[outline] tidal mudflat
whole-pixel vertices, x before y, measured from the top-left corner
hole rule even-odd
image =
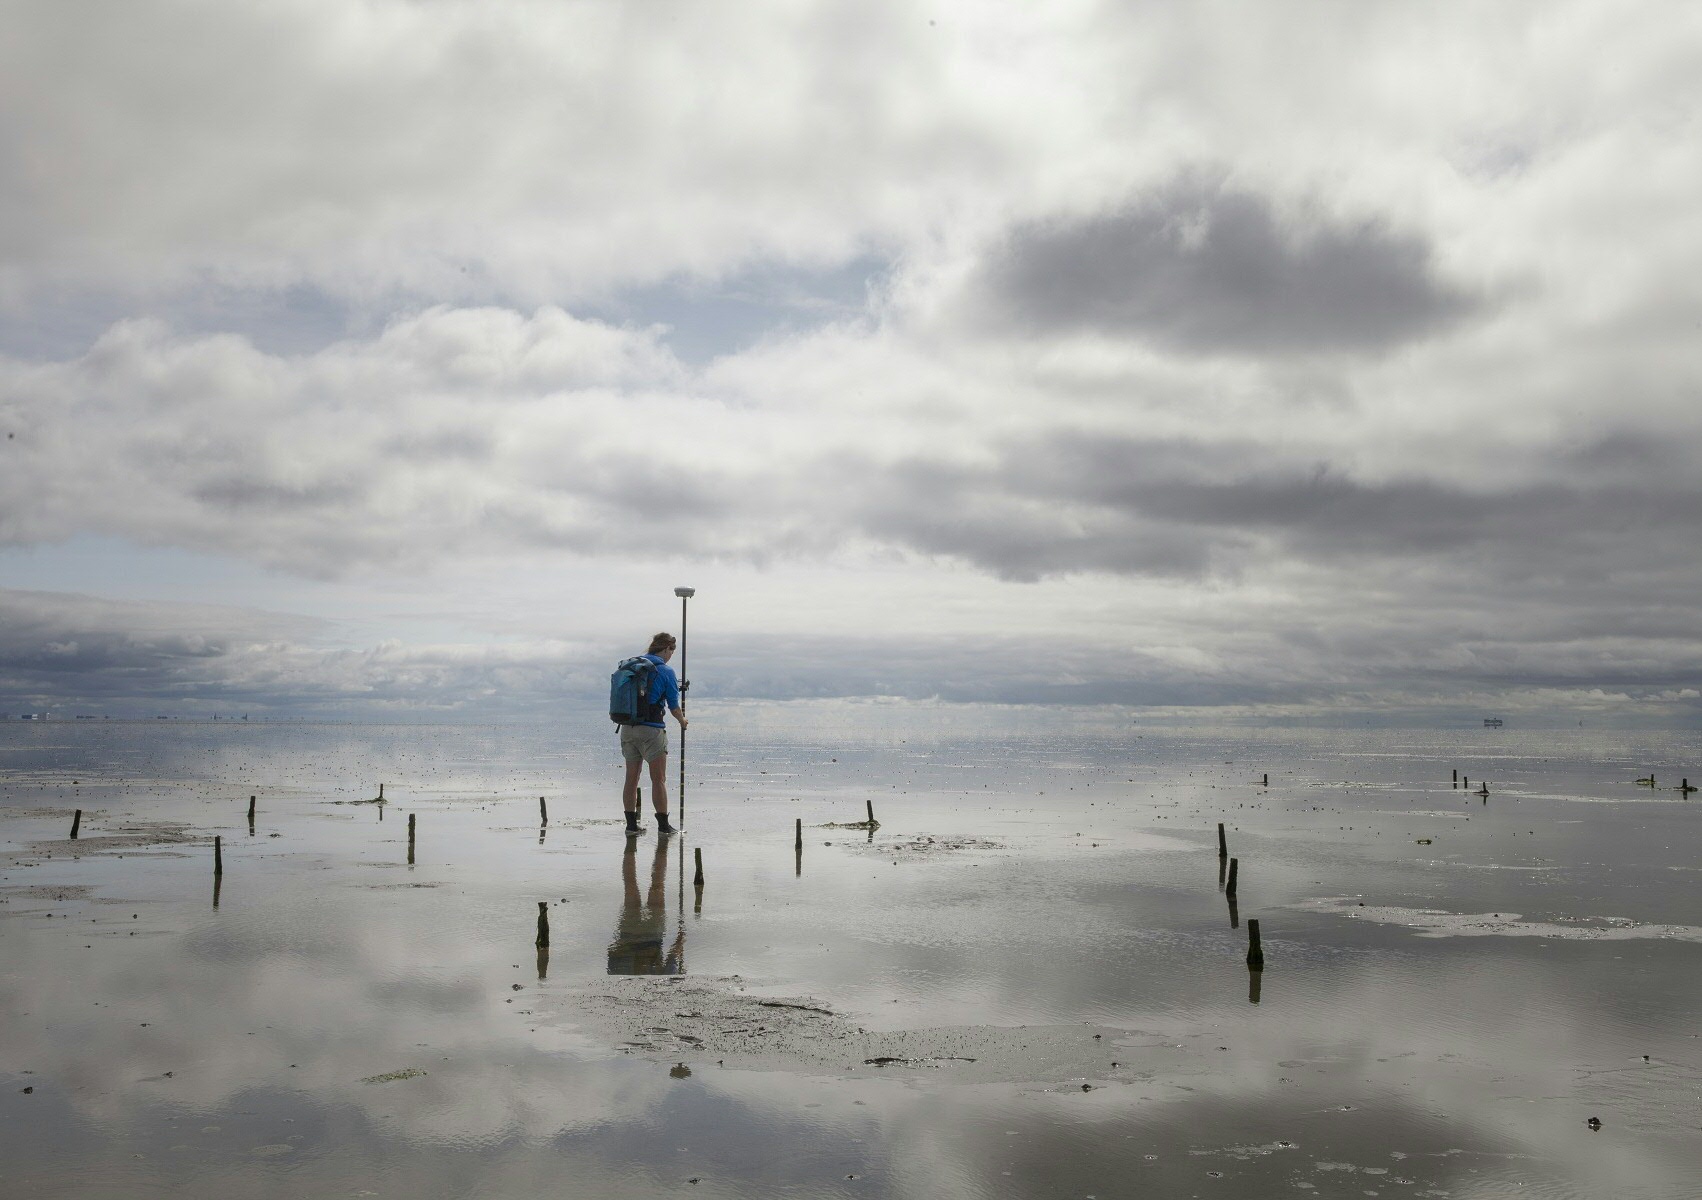
[[[690,737],[684,834],[621,836],[612,735],[594,717],[549,728],[89,722],[0,725],[0,1196],[269,1196],[1120,1197],[1406,1196],[1691,1197],[1702,1191],[1701,802],[1675,786],[1702,773],[1697,735],[1498,730],[1309,732],[1125,726],[1017,711],[703,705]],[[1261,926],[1265,969],[1247,968],[1247,922]],[[1219,821],[1238,870],[1233,904],[1216,838]]]

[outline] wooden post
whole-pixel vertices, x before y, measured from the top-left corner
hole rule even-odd
[[[1228,897],[1228,910],[1230,922],[1232,929],[1239,928],[1239,915],[1237,899],[1233,896]]]
[[[381,783],[379,787],[379,792],[377,798],[380,802],[385,800],[384,793],[385,784]]]
[[[1228,853],[1225,829],[1224,823],[1220,822],[1217,826],[1219,858],[1228,858]]]
[[[876,820],[872,804],[872,799],[868,799],[866,803],[868,818],[868,824],[872,827],[876,824]]]
[[[215,850],[215,876],[222,876],[223,871],[222,860],[222,838],[216,835],[214,848]]]
[[[547,948],[550,944],[550,933],[546,902],[538,902],[538,917],[537,932],[535,944],[537,948]]]
[[[1465,786],[1469,786],[1469,777],[1462,777],[1462,784]]]
[[[802,834],[802,825],[801,818],[797,818],[795,822],[795,849],[801,851],[803,847]]]
[[[1459,772],[1457,768],[1452,770],[1452,779],[1455,784],[1457,784],[1459,779]]]
[[[1262,774],[1262,786],[1268,786],[1268,772]]]
[[[547,806],[545,797],[539,796],[540,816],[540,820],[541,824],[547,824],[548,817],[547,814]]]
[[[1248,921],[1249,947],[1246,960],[1249,969],[1262,971],[1264,963],[1259,928],[1259,920],[1255,918]]]
[[[72,828],[69,837],[73,840],[78,840],[82,810],[75,810]]]
[[[251,794],[247,812],[247,816],[250,823],[254,823],[255,818],[257,797]]]
[[[410,813],[408,820],[408,863],[412,866],[415,856],[415,836],[416,814]]]
[[[700,886],[704,884],[704,878],[701,847],[694,848],[695,866],[694,884]]]
[[[1238,858],[1230,858],[1226,895],[1233,899],[1237,894],[1238,870]]]

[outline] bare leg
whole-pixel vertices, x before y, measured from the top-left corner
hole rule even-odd
[[[648,765],[651,783],[653,807],[658,814],[667,814],[669,810],[669,803],[666,780],[668,754],[664,753],[651,760]],[[632,804],[636,807],[636,798]]]
[[[623,808],[628,813],[636,813],[639,807],[638,792],[638,782],[640,777],[641,763],[637,762],[625,762],[625,776],[623,790]]]

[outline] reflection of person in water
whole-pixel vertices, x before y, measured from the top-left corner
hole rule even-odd
[[[647,896],[641,897],[637,883],[636,842],[629,839],[622,857],[623,905],[614,938],[609,945],[607,973],[611,975],[676,975],[685,973],[683,950],[685,934],[682,926],[665,951],[667,937],[665,899],[666,876],[671,839],[660,839],[655,845]]]

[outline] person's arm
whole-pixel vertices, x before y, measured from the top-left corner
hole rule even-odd
[[[665,676],[666,684],[666,693],[665,697],[669,710],[679,724],[682,731],[687,727],[688,722],[683,712],[683,702],[676,678],[670,669]]]

